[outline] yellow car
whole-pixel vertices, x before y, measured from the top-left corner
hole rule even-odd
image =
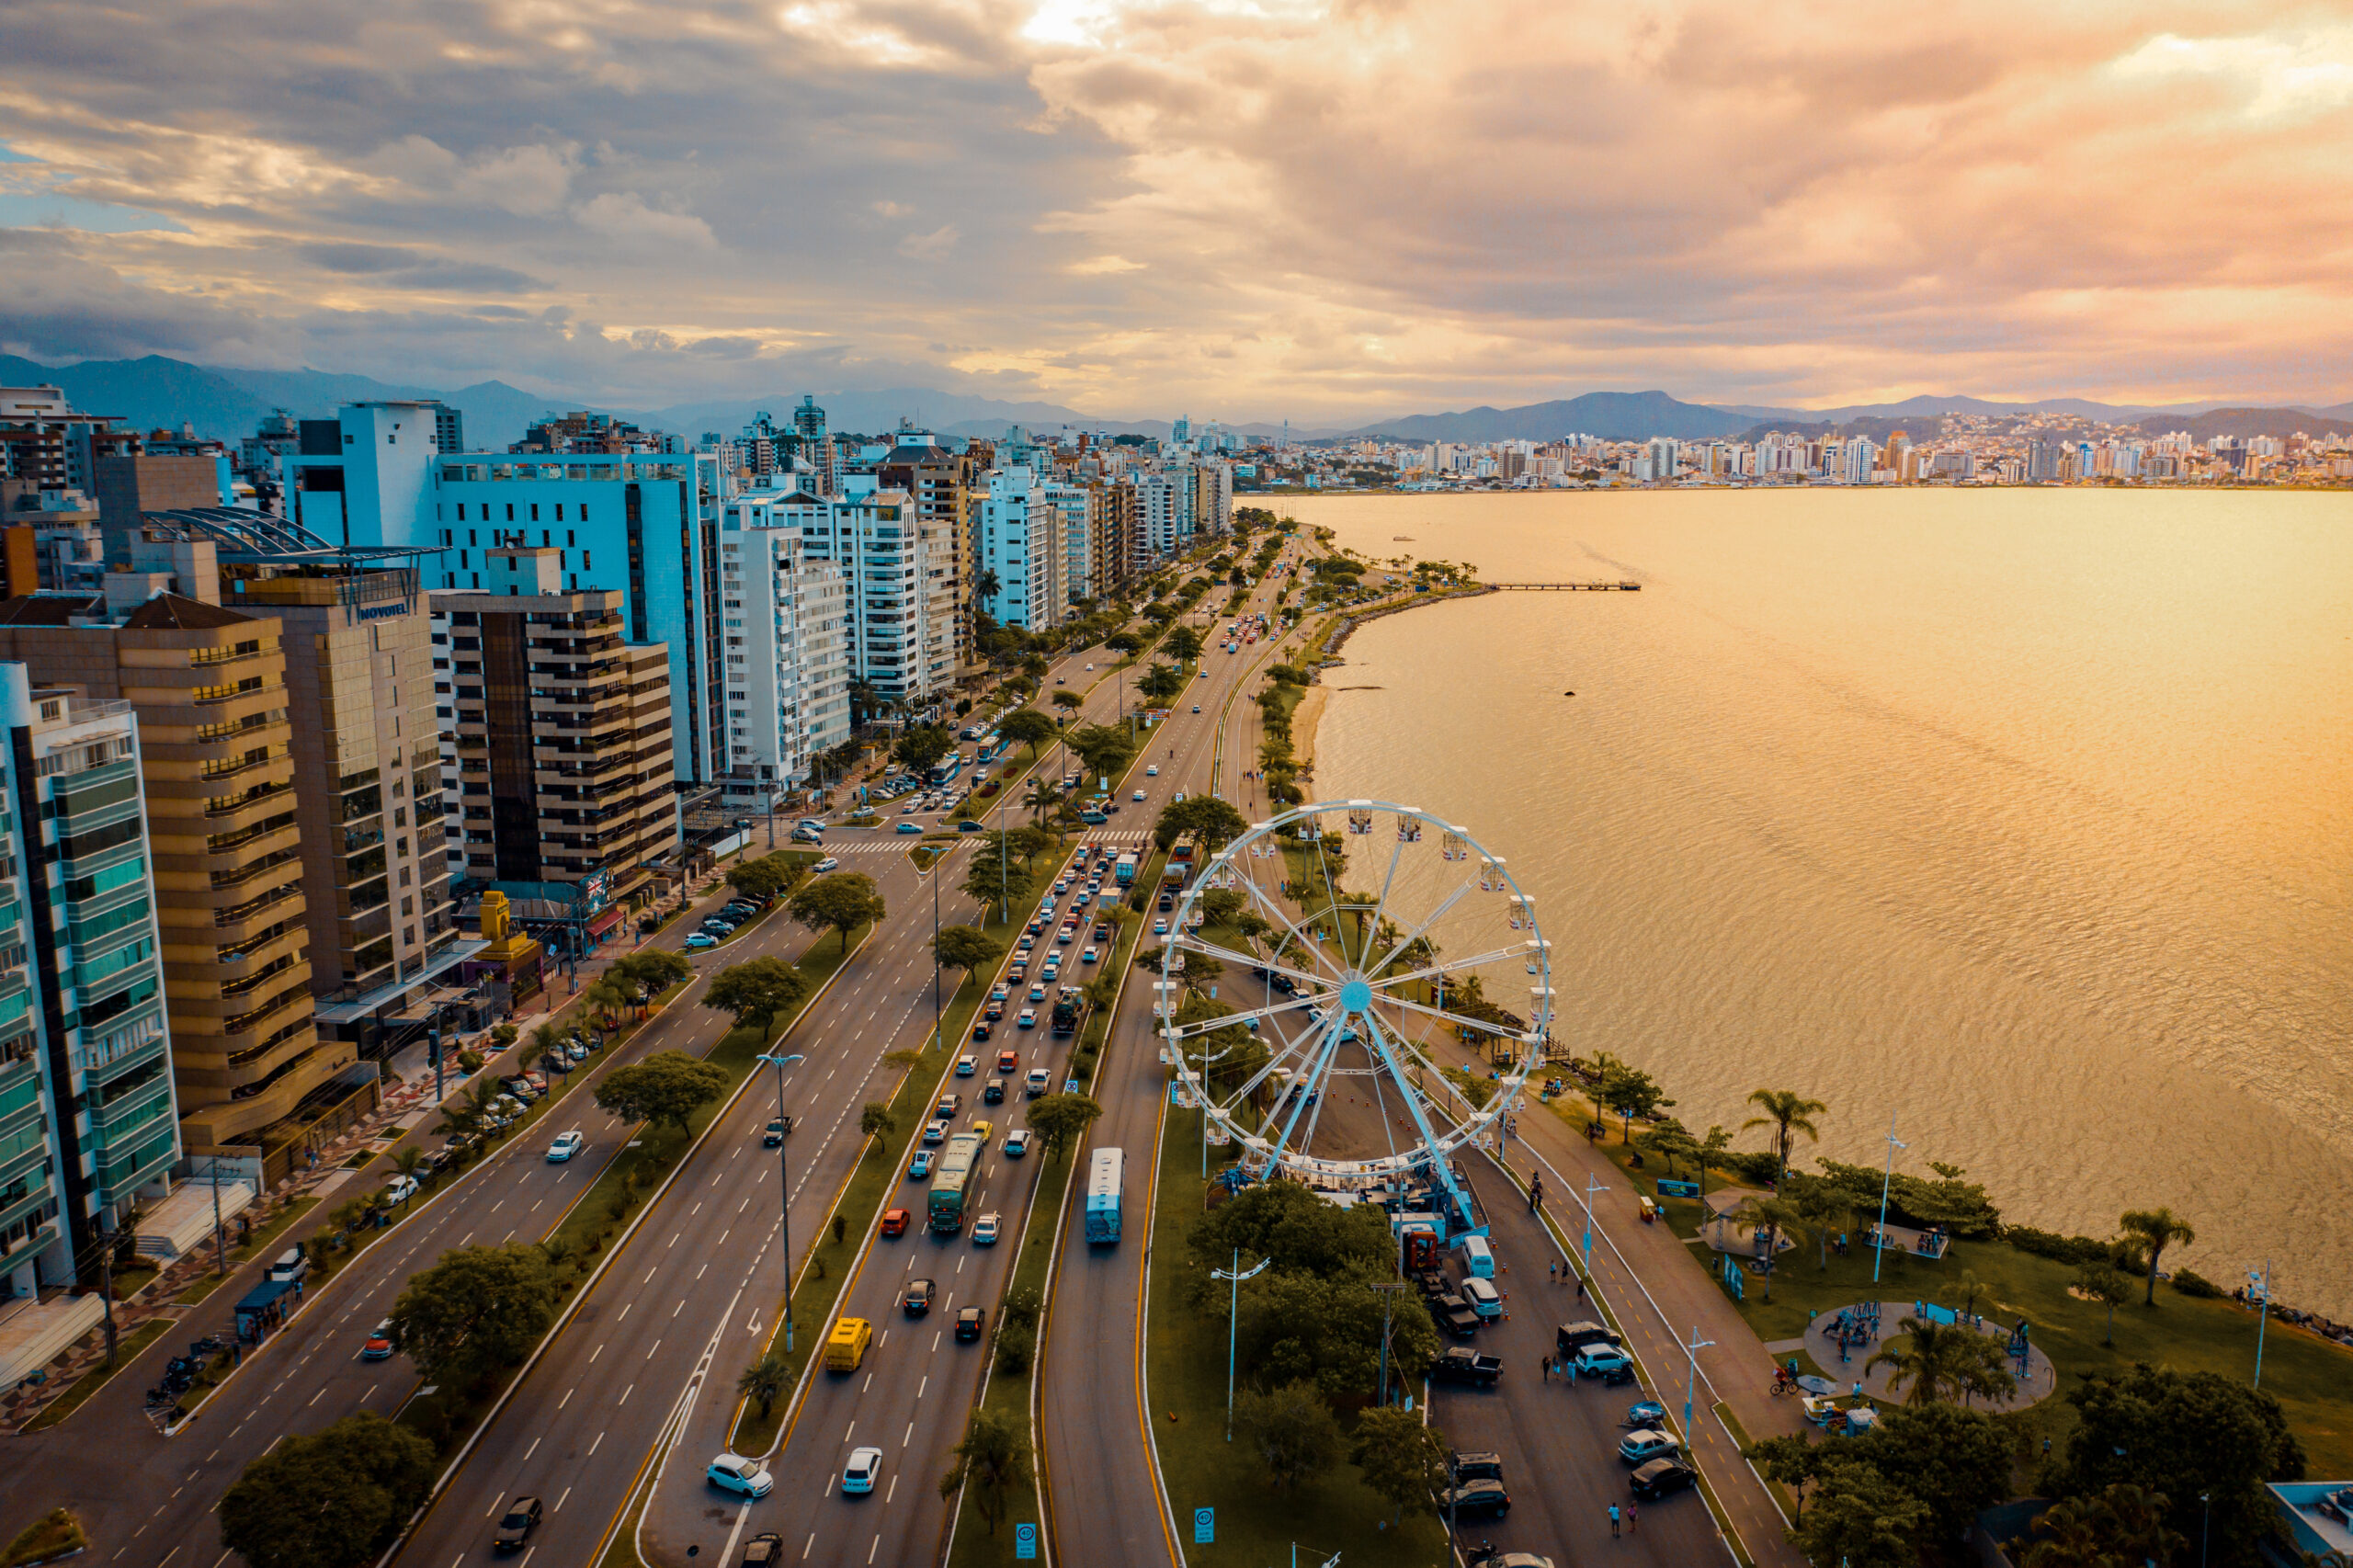
[[[985,1147],[992,1134],[994,1125],[989,1120],[982,1119],[974,1122],[970,1130],[980,1138],[982,1146]]]

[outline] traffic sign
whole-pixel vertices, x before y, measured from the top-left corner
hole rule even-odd
[[[1015,1537],[1015,1555],[1017,1560],[1034,1560],[1037,1556],[1038,1526],[1033,1523],[1025,1522],[1017,1524]]]
[[[1211,1544],[1214,1542],[1214,1509],[1211,1507],[1199,1507],[1194,1512],[1194,1538],[1196,1544]]]

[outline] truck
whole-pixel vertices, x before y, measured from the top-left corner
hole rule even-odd
[[[927,1201],[928,1228],[935,1233],[945,1234],[961,1232],[967,1191],[983,1142],[978,1133],[965,1132],[949,1138],[935,1166]]]
[[[1429,1365],[1428,1374],[1431,1381],[1461,1383],[1491,1388],[1499,1379],[1503,1367],[1502,1358],[1496,1355],[1479,1353],[1468,1346],[1458,1346],[1448,1348]]]
[[[1060,988],[1051,1011],[1051,1034],[1057,1038],[1066,1038],[1077,1033],[1086,1017],[1088,1007],[1079,987],[1064,985]]]
[[[1140,863],[1138,855],[1132,851],[1126,851],[1120,856],[1115,867],[1115,880],[1118,885],[1124,887],[1133,884]]]
[[[1166,889],[1181,891],[1188,882],[1199,864],[1199,844],[1194,835],[1188,832],[1179,835],[1172,846],[1164,872],[1164,884]]]
[[[870,1320],[846,1316],[837,1320],[826,1339],[824,1350],[824,1364],[828,1371],[847,1373],[857,1370],[872,1338],[872,1326]]]

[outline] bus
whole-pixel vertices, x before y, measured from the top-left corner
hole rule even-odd
[[[995,760],[1002,748],[1001,735],[995,731],[979,737],[979,744],[974,760],[981,763],[986,763]]]
[[[958,777],[963,765],[961,753],[951,751],[926,770],[926,782],[934,788],[947,783]]]
[[[962,1229],[966,1195],[983,1141],[977,1133],[966,1132],[950,1137],[935,1166],[929,1192],[927,1208],[929,1230],[937,1233],[955,1233]]]
[[[1120,1231],[1120,1208],[1124,1162],[1123,1152],[1117,1148],[1103,1148],[1092,1153],[1086,1191],[1085,1236],[1088,1244],[1110,1244],[1119,1242]]]

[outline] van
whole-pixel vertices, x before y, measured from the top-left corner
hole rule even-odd
[[[309,1263],[304,1247],[298,1244],[282,1252],[270,1265],[267,1277],[269,1282],[300,1282],[305,1278],[309,1270]]]
[[[1489,1278],[1471,1278],[1462,1280],[1458,1288],[1460,1294],[1481,1319],[1490,1321],[1500,1320],[1503,1310],[1500,1293]]]
[[[824,1364],[828,1371],[848,1373],[858,1369],[872,1337],[872,1325],[869,1320],[847,1316],[838,1320],[827,1338],[824,1348]]]
[[[1597,1322],[1585,1321],[1560,1325],[1556,1330],[1556,1347],[1561,1354],[1568,1355],[1588,1345],[1596,1344],[1619,1345],[1621,1339],[1616,1332]]]
[[[1489,1279],[1496,1274],[1493,1251],[1486,1238],[1475,1235],[1460,1238],[1455,1247],[1459,1261],[1467,1278]]]

